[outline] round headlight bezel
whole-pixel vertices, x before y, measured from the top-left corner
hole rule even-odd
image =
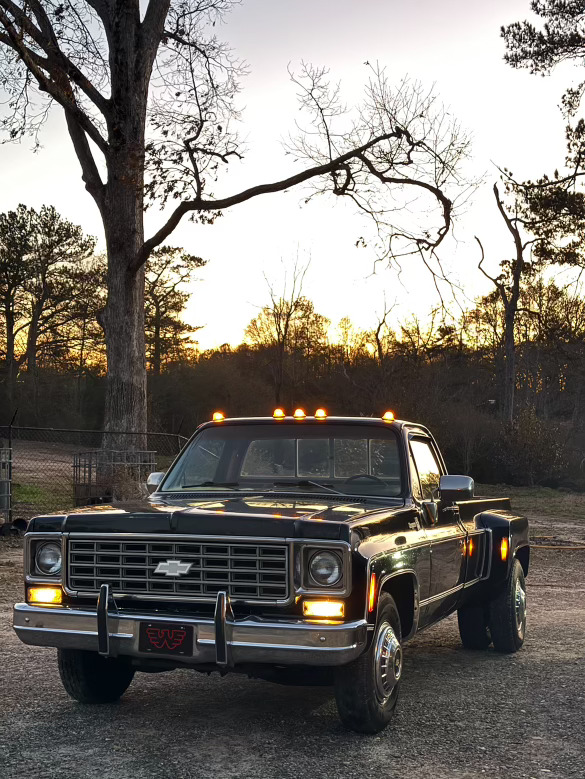
[[[341,557],[338,553],[332,550],[318,550],[313,553],[309,559],[308,569],[311,585],[320,588],[330,589],[339,585],[343,577],[343,565]],[[315,576],[314,569],[317,559],[324,556],[333,558],[333,563],[336,567],[337,575],[334,579],[327,581],[321,580]]]
[[[36,572],[43,576],[57,576],[61,573],[62,567],[62,551],[61,547],[58,543],[51,541],[39,543],[35,551],[35,564]],[[42,554],[50,550],[54,552],[58,560],[51,564],[42,563]]]

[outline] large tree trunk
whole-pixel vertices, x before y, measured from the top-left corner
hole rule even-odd
[[[110,49],[112,117],[108,129],[107,181],[102,211],[108,257],[107,302],[101,318],[104,327],[108,367],[105,406],[105,431],[134,431],[138,436],[104,436],[104,448],[145,449],[147,424],[144,294],[144,265],[137,271],[132,269],[144,242],[143,212],[145,155],[144,145],[149,74],[143,66],[147,52],[141,49],[139,2],[116,1],[111,4],[112,23]]]
[[[134,274],[129,269],[143,243],[143,188],[142,169],[136,171],[136,160],[129,159],[129,155],[121,156],[109,165],[104,221],[108,259],[108,298],[101,319],[105,334],[108,367],[105,408],[105,431],[128,431],[144,434],[147,428],[147,408],[144,319],[144,267]],[[107,448],[144,448],[144,435],[131,438],[108,436]]]

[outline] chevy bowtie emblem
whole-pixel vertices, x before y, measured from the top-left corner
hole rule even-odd
[[[168,577],[178,577],[186,574],[191,570],[192,563],[184,563],[179,560],[167,560],[158,564],[154,571],[155,574],[164,574]]]

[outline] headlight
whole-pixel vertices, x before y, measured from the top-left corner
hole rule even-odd
[[[309,571],[311,578],[317,585],[330,587],[338,583],[342,575],[342,563],[340,558],[336,553],[328,551],[314,553],[310,560],[309,567]]]
[[[61,549],[59,545],[55,543],[50,542],[39,545],[35,554],[35,561],[37,570],[44,575],[56,575],[61,571],[62,559]]]

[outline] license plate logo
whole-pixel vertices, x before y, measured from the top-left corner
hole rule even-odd
[[[189,656],[193,654],[193,626],[161,623],[142,623],[140,627],[139,646],[140,651],[161,654],[185,655]]]

